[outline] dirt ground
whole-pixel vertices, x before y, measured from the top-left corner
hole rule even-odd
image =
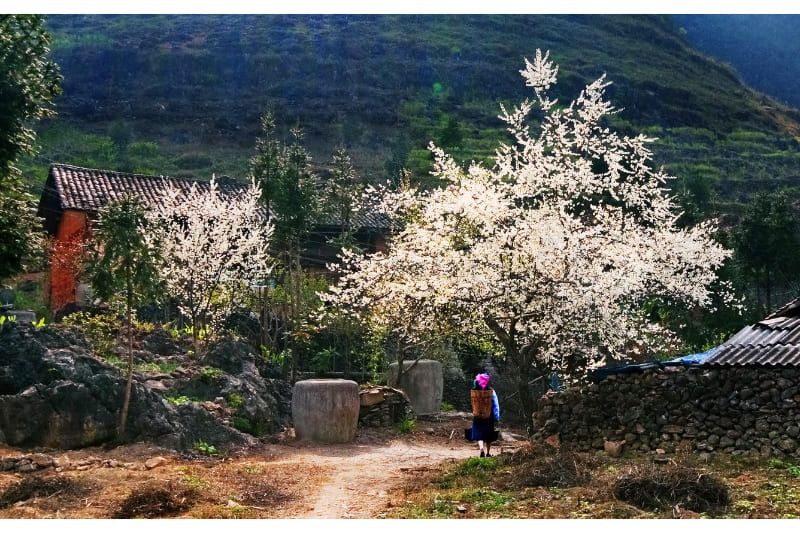
[[[476,446],[463,440],[463,428],[468,427],[470,420],[465,414],[448,414],[433,420],[419,420],[412,432],[403,434],[393,429],[360,429],[355,443],[343,445],[319,445],[287,438],[278,444],[268,444],[218,457],[183,454],[138,443],[112,449],[94,448],[64,452],[41,450],[69,466],[29,473],[0,472],[0,518],[99,518],[122,517],[257,518],[378,518],[390,514],[393,503],[390,495],[410,479],[421,476],[431,468],[476,455]],[[32,451],[0,447],[0,459],[25,455]],[[515,440],[498,443],[495,453],[507,453],[523,443]],[[156,457],[164,457],[164,463],[149,470],[144,463]]]

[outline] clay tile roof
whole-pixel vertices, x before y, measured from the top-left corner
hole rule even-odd
[[[53,164],[50,170],[62,209],[70,209],[95,213],[106,203],[120,198],[127,194],[133,194],[149,205],[156,205],[160,202],[165,186],[170,183],[187,194],[194,183],[203,190],[208,188],[208,182],[187,178],[180,178],[161,176],[150,176],[105,170],[91,169],[61,164]],[[241,190],[243,185],[227,178],[217,180],[220,191],[227,194],[234,194]]]
[[[104,205],[127,194],[133,194],[149,205],[157,205],[161,198],[164,187],[168,182],[187,194],[194,183],[202,189],[208,189],[208,182],[191,178],[182,178],[163,176],[151,176],[106,170],[92,169],[63,164],[52,164],[48,183],[52,180],[62,210],[70,209],[88,212],[94,214]],[[382,230],[389,226],[387,217],[379,213],[358,213],[353,220],[354,227]],[[237,194],[245,185],[230,178],[217,178],[220,191],[226,194]],[[323,214],[317,224],[323,226],[339,226],[339,221],[335,215]],[[40,206],[40,216],[44,216],[43,210]]]
[[[800,366],[800,298],[791,301],[761,321],[742,329],[728,341],[721,345],[716,353],[704,362],[708,365],[731,366],[759,365],[774,366]]]

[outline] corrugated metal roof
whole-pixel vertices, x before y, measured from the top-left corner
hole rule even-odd
[[[52,164],[50,170],[50,175],[61,209],[70,209],[95,213],[105,204],[129,194],[133,194],[149,205],[157,205],[167,184],[171,184],[187,194],[194,184],[204,190],[208,190],[209,182],[190,178],[180,178],[165,176],[153,176],[127,173],[108,170],[92,169],[63,164]],[[353,216],[352,225],[357,228],[385,229],[389,226],[387,217],[380,213],[358,213]],[[243,189],[246,185],[229,178],[217,179],[219,190],[225,194],[235,194]],[[317,225],[339,227],[339,218],[332,214],[322,214]],[[40,216],[45,216],[42,205],[40,203]]]
[[[719,346],[719,350],[705,362],[706,365],[731,366],[757,365],[776,366],[800,366],[800,297],[790,302],[761,321],[744,328],[726,342]]]

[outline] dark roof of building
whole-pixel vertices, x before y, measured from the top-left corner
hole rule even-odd
[[[160,201],[165,187],[170,184],[187,194],[194,184],[203,189],[208,189],[209,182],[191,178],[183,178],[164,176],[153,176],[86,168],[63,164],[52,164],[39,207],[39,216],[48,218],[48,212],[55,208],[54,203],[63,211],[68,209],[95,213],[108,202],[133,194],[152,206]],[[353,225],[360,228],[381,229],[388,227],[388,220],[381,213],[366,213],[355,216]],[[246,185],[230,178],[218,178],[217,182],[221,192],[234,195]],[[319,222],[319,226],[330,226],[335,227],[340,225],[336,217],[326,213]]]
[[[716,353],[705,361],[706,365],[742,366],[747,365],[790,366],[800,366],[800,298],[791,301],[759,322],[744,328],[722,345]]]
[[[154,205],[159,202],[167,185],[171,185],[187,194],[193,185],[207,191],[210,182],[186,178],[178,178],[166,176],[151,176],[106,170],[91,169],[68,165],[58,164],[50,167],[50,175],[53,179],[53,184],[58,194],[61,208],[95,213],[105,204],[128,195],[135,195],[147,204]],[[233,194],[242,189],[242,185],[228,178],[217,180],[220,191]]]

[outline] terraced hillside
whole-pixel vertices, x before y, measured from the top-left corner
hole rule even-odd
[[[271,106],[285,128],[300,124],[316,162],[324,165],[336,145],[347,145],[364,176],[381,179],[405,165],[424,179],[431,161],[425,147],[430,139],[449,147],[460,159],[489,158],[504,132],[497,116],[499,103],[520,101],[527,93],[517,71],[536,48],[549,49],[561,67],[558,93],[563,101],[575,96],[584,83],[607,71],[612,99],[622,109],[613,122],[625,131],[643,131],[660,139],[654,148],[658,161],[681,178],[674,187],[689,194],[707,212],[734,212],[756,189],[796,188],[800,180],[800,113],[759,96],[741,83],[735,71],[698,53],[668,17],[642,16],[50,16],[47,21],[54,38],[54,54],[64,74],[64,95],[58,100],[59,117],[41,126],[41,154],[23,165],[33,182],[42,182],[49,161],[151,173],[209,175],[213,172],[244,175],[262,110]]]

